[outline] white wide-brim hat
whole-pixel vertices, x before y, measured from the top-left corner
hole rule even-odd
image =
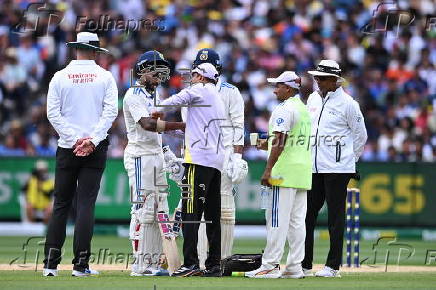
[[[267,81],[271,83],[283,83],[291,87],[296,89],[300,89],[301,84],[301,80],[299,76],[293,71],[284,71],[279,77],[275,78],[267,78]]]
[[[98,34],[87,32],[79,32],[77,35],[77,41],[73,42],[69,42],[68,41],[67,46],[77,48],[88,49],[95,50],[99,52],[103,52],[107,53],[109,52],[107,49],[100,47],[99,39],[97,35]]]
[[[332,76],[336,77],[341,80],[345,80],[341,76],[341,70],[338,63],[336,61],[332,60],[321,60],[316,69],[317,70],[308,71],[308,73],[314,76]]]
[[[210,63],[203,63],[195,67],[191,72],[191,74],[196,73],[197,73],[205,77],[213,80],[216,81],[218,80],[219,74],[215,66]]]

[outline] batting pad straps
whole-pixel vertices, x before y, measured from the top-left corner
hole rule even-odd
[[[226,208],[222,208],[221,211],[221,222],[224,224],[235,224],[235,211],[231,209]]]
[[[166,122],[159,119],[157,119],[156,124],[156,131],[160,133],[161,132],[165,131],[166,123]]]

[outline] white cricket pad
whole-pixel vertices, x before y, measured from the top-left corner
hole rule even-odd
[[[208,241],[206,233],[206,225],[205,223],[201,223],[199,227],[198,234],[197,253],[198,251],[199,263],[200,269],[205,269],[205,264],[206,258],[207,260],[209,246],[208,245]],[[204,219],[205,218],[201,219],[204,220]]]

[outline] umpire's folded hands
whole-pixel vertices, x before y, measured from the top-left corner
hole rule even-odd
[[[95,149],[95,145],[91,142],[91,137],[86,137],[84,138],[78,139],[76,143],[73,147],[73,152],[76,156],[83,157],[87,156],[92,153]]]

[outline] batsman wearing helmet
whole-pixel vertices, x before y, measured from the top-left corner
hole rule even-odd
[[[124,155],[124,165],[128,174],[131,197],[133,204],[131,210],[130,238],[132,242],[134,261],[131,271],[131,276],[166,275],[165,271],[161,269],[162,241],[158,223],[156,221],[156,211],[168,213],[168,207],[164,157],[162,147],[161,131],[183,129],[185,124],[176,122],[166,122],[165,128],[159,128],[157,121],[149,116],[159,102],[159,96],[156,89],[159,84],[169,79],[170,70],[168,62],[164,58],[162,54],[157,51],[147,51],[139,57],[134,69],[137,79],[136,86],[129,88],[123,100],[123,108],[128,140]]]
[[[241,183],[248,173],[248,167],[247,162],[242,159],[242,154],[244,142],[244,101],[240,93],[238,88],[220,79],[219,79],[216,85],[224,105],[226,120],[221,124],[223,135],[223,143],[225,150],[224,170],[221,176],[221,259],[225,258],[231,255],[233,245],[235,217],[235,207],[233,185]],[[219,55],[214,49],[202,49],[198,51],[195,61],[192,66],[193,69],[203,63],[209,63],[215,66],[220,75],[222,67]],[[199,253],[200,267],[204,267],[208,249],[205,224],[201,224],[199,230],[198,253]]]

